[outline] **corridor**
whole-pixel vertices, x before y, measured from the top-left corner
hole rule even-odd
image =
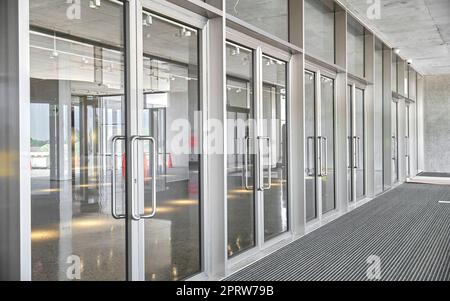
[[[450,199],[450,186],[404,184],[319,229],[229,277],[229,281],[367,281],[372,262],[367,263],[371,256],[378,256],[380,261],[381,281],[450,281],[450,205],[438,203]]]

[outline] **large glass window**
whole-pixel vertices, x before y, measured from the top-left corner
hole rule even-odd
[[[348,22],[348,26],[347,42],[348,72],[354,75],[361,77],[365,77],[365,31],[364,27],[360,24],[353,18],[349,16]]]
[[[383,190],[383,121],[383,93],[384,89],[383,80],[383,45],[381,41],[377,40],[375,46],[375,87],[374,110],[374,145],[375,149],[374,151],[375,185],[375,194],[380,194]]]
[[[226,0],[226,9],[227,13],[232,15],[284,40],[288,41],[289,37],[288,23],[288,0],[266,0],[262,1],[248,0]]]
[[[307,53],[322,59],[330,63],[335,63],[335,5],[333,0],[305,0],[304,4],[305,16],[305,50]]]
[[[124,7],[120,1],[103,1],[100,6],[90,6],[89,1],[80,1],[79,14],[64,1],[52,0],[30,0],[30,26],[31,142],[31,163],[32,280],[126,280],[126,229],[124,220],[115,220],[111,214],[111,177],[114,172],[117,180],[116,195],[118,213],[125,213],[125,148],[122,142],[118,141],[114,152],[113,137],[125,135],[124,58]]]
[[[409,70],[409,98],[413,100],[416,100],[417,92],[417,73],[414,69],[410,67]]]
[[[391,73],[392,89],[393,92],[398,92],[398,57],[397,55],[393,53],[392,56],[392,65],[391,69],[392,71]]]

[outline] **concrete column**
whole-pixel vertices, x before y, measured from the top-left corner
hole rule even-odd
[[[0,281],[7,280],[31,280],[31,220],[30,213],[31,209],[30,166],[30,124],[29,120],[30,104],[29,41],[29,9],[27,0],[0,0],[0,190],[1,194],[0,201]]]

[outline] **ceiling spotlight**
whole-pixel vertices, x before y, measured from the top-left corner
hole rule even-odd
[[[143,26],[149,26],[153,24],[153,20],[152,16],[148,14],[144,14],[143,21]]]
[[[100,7],[101,5],[101,0],[90,0],[89,7],[93,9],[96,9]]]
[[[407,64],[411,65],[413,61],[411,60],[413,59],[408,59],[407,62]]]
[[[394,47],[393,52],[398,55],[400,53],[400,49],[396,48],[395,49]]]
[[[232,56],[235,56],[240,54],[240,48],[236,46],[235,45],[235,49],[232,50],[231,53]]]
[[[180,29],[175,35],[177,37],[182,37],[180,38],[186,37],[190,37],[192,36],[192,32],[188,30],[184,27]]]

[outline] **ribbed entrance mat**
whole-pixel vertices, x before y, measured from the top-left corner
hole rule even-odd
[[[229,277],[227,281],[360,281],[373,280],[374,276],[381,276],[381,281],[450,281],[450,205],[438,202],[450,200],[450,187],[446,186],[405,184],[385,194],[329,224],[300,239]]]

